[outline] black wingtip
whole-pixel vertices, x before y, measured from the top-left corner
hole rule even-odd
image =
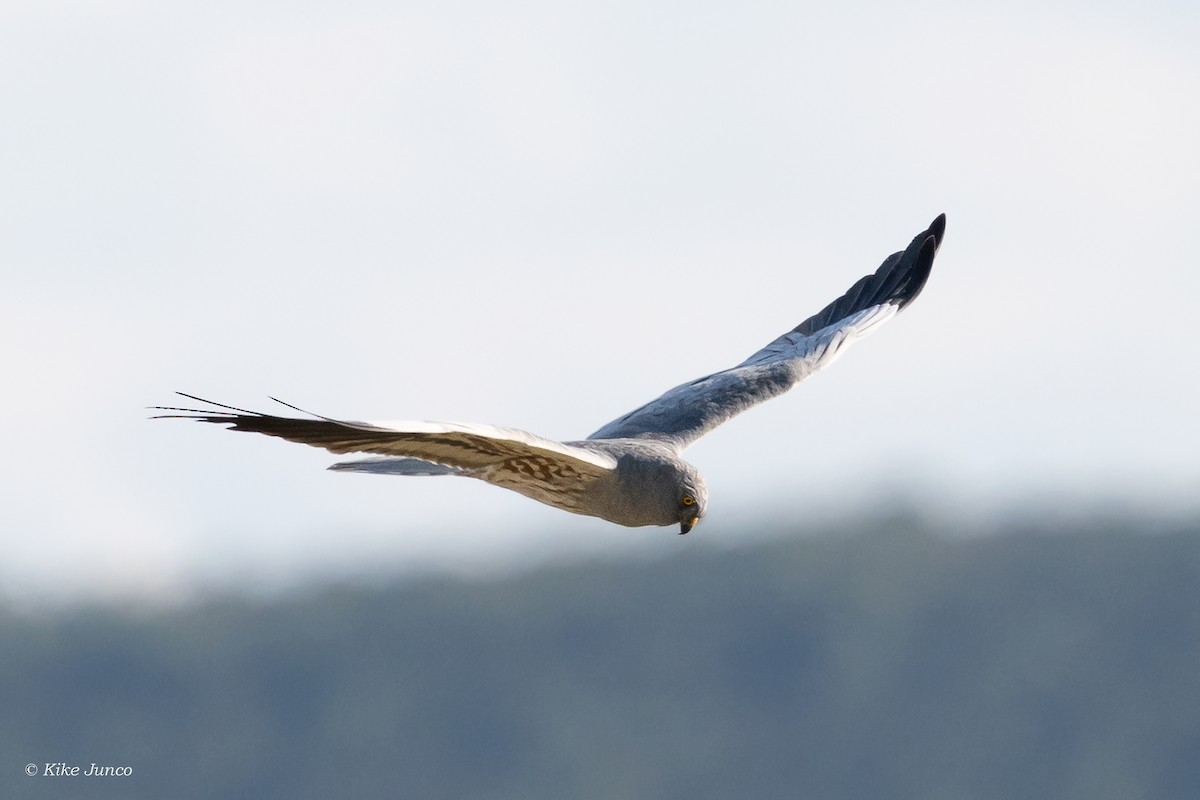
[[[946,214],[942,213],[937,216],[930,225],[927,232],[935,238],[937,247],[940,248],[941,241],[944,238],[946,225]]]
[[[902,310],[912,303],[922,291],[930,275],[933,263],[945,234],[946,216],[943,212],[933,220],[925,233],[914,239],[914,245],[921,241],[915,256],[908,281],[909,288],[905,296],[900,298],[897,309]],[[912,246],[908,249],[911,253]]]
[[[863,277],[842,296],[820,312],[794,328],[794,332],[809,335],[850,315],[873,305],[892,303],[902,310],[913,302],[924,288],[945,231],[946,219],[945,214],[941,214],[933,220],[928,228],[917,235],[905,250],[893,254],[886,259],[875,273]]]
[[[931,230],[922,242],[914,260],[907,283],[906,293],[898,297],[897,310],[903,310],[915,300],[923,290],[931,272],[933,263],[940,243],[937,233]]]

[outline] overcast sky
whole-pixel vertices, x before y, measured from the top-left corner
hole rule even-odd
[[[1193,2],[968,3],[441,2],[175,3],[128,0],[30,0],[0,4],[0,348],[7,441],[0,472],[3,596],[175,596],[198,581],[288,582],[295,575],[439,565],[468,570],[569,551],[619,552],[687,546],[669,529],[622,530],[471,481],[330,474],[324,451],[182,422],[148,421],[144,406],[173,402],[174,389],[269,411],[268,393],[332,417],[482,421],[573,439],[680,382],[733,364],[830,301],[945,211],[947,239],[921,300],[819,376],[711,434],[687,453],[708,477],[711,515],[691,536],[749,537],[758,518],[871,509],[876,493],[911,496],[960,514],[1056,497],[1177,508],[1196,503],[1200,479],[1197,217],[1200,213],[1200,14]]]

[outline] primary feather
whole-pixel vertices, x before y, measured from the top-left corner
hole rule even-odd
[[[837,300],[750,356],[739,365],[675,387],[654,400],[609,423],[592,434],[588,439],[642,438],[660,440],[682,450],[704,434],[752,406],[783,393],[808,376],[834,362],[847,346],[873,331],[914,300],[924,287],[945,230],[945,215],[938,216],[927,230],[915,237],[906,250],[890,255],[875,273],[862,278]]]

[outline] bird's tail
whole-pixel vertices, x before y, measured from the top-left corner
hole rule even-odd
[[[367,473],[413,476],[456,475],[466,475],[465,471],[414,458],[390,457],[374,457],[334,463],[328,470]]]

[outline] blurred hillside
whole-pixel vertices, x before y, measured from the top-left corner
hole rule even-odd
[[[1185,525],[1110,518],[967,537],[910,519],[720,550],[711,530],[680,541],[679,554],[652,560],[562,565],[493,581],[409,580],[386,586],[332,588],[268,602],[229,597],[182,610],[136,615],[81,611],[49,616],[0,615],[0,796],[7,798],[622,798],[1047,798],[1089,800],[1196,797],[1200,789],[1200,521]],[[131,778],[25,777],[25,764],[131,765]]]

